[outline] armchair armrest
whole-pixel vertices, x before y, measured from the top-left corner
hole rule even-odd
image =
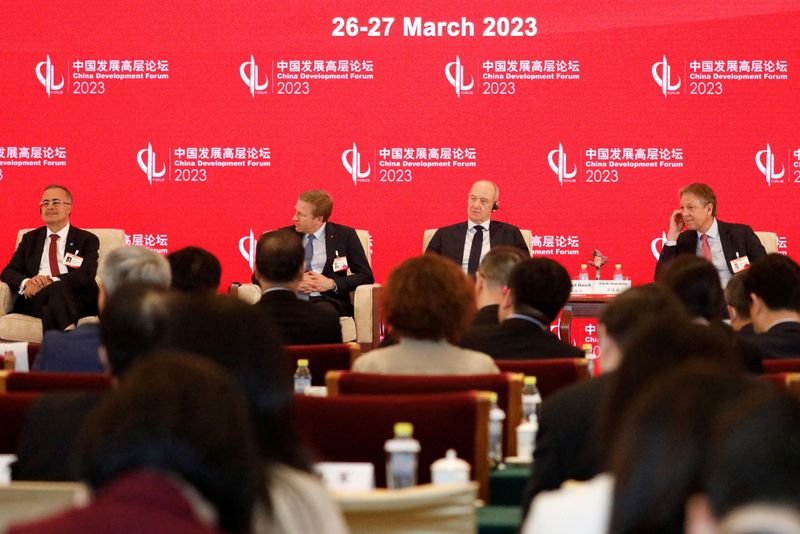
[[[382,291],[383,287],[379,284],[365,284],[357,287],[354,296],[354,319],[356,326],[357,337],[356,342],[369,345],[372,349],[380,343],[383,328],[381,310]]]
[[[10,288],[6,283],[0,282],[0,316],[8,314],[11,310],[14,302],[12,292]]]

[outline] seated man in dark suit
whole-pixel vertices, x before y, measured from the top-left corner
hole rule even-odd
[[[477,327],[469,331],[460,342],[463,347],[486,353],[497,359],[574,358],[585,357],[581,350],[561,341],[550,331],[549,326],[566,302],[571,292],[571,281],[568,273],[558,262],[545,258],[533,258],[517,264],[509,276],[508,287],[499,308],[500,324]]]
[[[40,371],[67,372],[101,372],[105,370],[98,352],[101,346],[100,325],[96,323],[88,323],[68,332],[54,330],[45,332],[41,348],[33,365],[33,370]],[[99,286],[98,307],[102,315],[105,304],[122,284],[135,283],[142,283],[165,289],[169,288],[171,279],[169,262],[161,255],[145,247],[134,246],[117,248],[107,255],[99,271]]]
[[[499,305],[503,297],[503,292],[507,284],[510,273],[514,266],[526,259],[526,255],[518,249],[510,246],[499,246],[490,250],[481,261],[476,275],[475,286],[476,303],[478,307],[478,311],[473,322],[473,326],[492,325],[499,324],[498,315]]]
[[[789,257],[778,254],[771,254],[753,263],[745,275],[744,281],[744,289],[750,300],[750,314],[756,334],[740,341],[747,360],[757,357],[761,359],[800,358],[800,266]]]
[[[453,260],[470,276],[475,276],[481,259],[493,248],[500,245],[512,246],[522,251],[526,258],[530,256],[530,251],[519,229],[511,224],[490,220],[492,212],[498,209],[499,188],[493,182],[482,180],[475,183],[471,188],[468,199],[468,221],[440,228],[435,232],[425,251],[440,254]]]
[[[264,233],[258,240],[255,263],[256,275],[263,292],[259,305],[265,310],[281,336],[284,343],[289,345],[335,343],[342,343],[342,338],[339,317],[335,311],[327,307],[314,305],[297,297],[297,291],[305,272],[304,259],[304,251],[300,237],[294,232],[286,229]]]
[[[298,288],[298,295],[314,304],[321,304],[333,308],[342,316],[353,316],[353,307],[349,295],[360,285],[373,283],[374,279],[372,271],[356,231],[352,228],[328,221],[333,208],[333,200],[329,193],[321,190],[312,190],[301,193],[295,207],[296,212],[293,218],[294,226],[284,228],[295,232],[301,237],[305,253],[304,273]]]
[[[766,251],[757,236],[749,226],[742,224],[727,223],[717,219],[717,200],[713,191],[707,184],[693,183],[680,190],[680,208],[673,210],[670,217],[668,234],[657,263],[655,278],[659,279],[664,265],[677,256],[685,253],[703,257],[712,262],[719,274],[723,289],[732,275],[746,269],[746,259],[751,263],[765,255]]]
[[[39,206],[41,216],[46,225],[26,233],[23,237],[12,258],[0,275],[0,281],[7,283],[12,291],[20,294],[13,307],[14,312],[42,318],[44,330],[73,328],[79,317],[97,314],[97,286],[95,282],[98,260],[99,240],[94,234],[70,225],[69,219],[73,202],[71,193],[64,186],[52,185],[44,189]]]

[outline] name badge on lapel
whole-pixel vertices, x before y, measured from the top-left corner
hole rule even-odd
[[[738,257],[730,262],[734,274],[735,274],[750,268],[750,264],[749,259],[746,255],[742,257]]]
[[[332,268],[334,272],[340,272],[348,270],[348,264],[346,256],[338,256],[333,259]]]
[[[77,250],[75,254],[71,253],[66,253],[65,255],[64,262],[65,266],[72,268],[79,268],[82,264],[83,258],[77,255]]]

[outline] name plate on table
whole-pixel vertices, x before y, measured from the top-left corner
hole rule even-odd
[[[15,371],[20,372],[29,372],[28,359],[28,342],[0,342],[0,355],[4,355],[8,351],[13,352],[15,359]]]
[[[315,465],[316,471],[322,476],[324,484],[328,489],[333,490],[368,491],[374,489],[375,484],[374,479],[374,467],[372,463],[366,462],[322,462]]]
[[[572,295],[616,295],[623,292],[631,287],[631,280],[572,280]]]

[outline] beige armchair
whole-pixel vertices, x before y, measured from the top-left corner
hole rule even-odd
[[[761,231],[755,231],[756,236],[757,236],[766,250],[767,254],[776,253],[778,252],[778,246],[777,233],[773,232]]]
[[[424,254],[427,248],[430,241],[435,233],[438,229],[435,228],[431,229],[427,229],[424,231],[423,240],[422,253]],[[527,246],[530,255],[532,244],[532,231],[528,229],[519,229]]]
[[[354,307],[354,317],[340,317],[343,342],[358,342],[364,352],[373,349],[380,343],[381,329],[380,306],[382,288],[381,284],[368,284],[357,287],[352,296]],[[232,284],[228,292],[253,305],[261,299],[261,289],[255,284],[247,283],[239,285]],[[370,235],[367,230],[356,229],[356,232],[363,247],[368,261],[371,267]]]
[[[11,313],[17,294],[11,290],[7,284],[0,282],[0,339],[12,341],[22,341],[38,343],[42,341],[43,333],[42,323],[40,319],[23,314]],[[123,229],[87,229],[97,236],[100,242],[99,250],[98,267],[102,262],[104,258],[111,250],[125,245],[125,235]],[[18,247],[23,235],[32,229],[23,229],[18,232],[16,243]]]

